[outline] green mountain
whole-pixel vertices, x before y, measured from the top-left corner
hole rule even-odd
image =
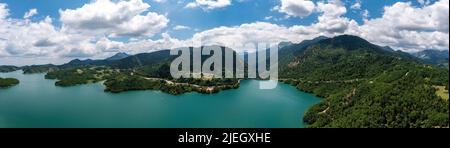
[[[66,68],[80,67],[89,66],[100,66],[105,65],[111,62],[103,60],[94,60],[88,59],[84,60],[76,59],[74,60],[73,60],[65,64],[58,66],[59,67],[63,69]]]
[[[151,65],[156,65],[167,62],[171,59],[170,52],[170,50],[160,50],[162,51],[157,51],[149,53],[143,53],[130,56],[127,57],[119,60],[117,60],[107,65],[117,68],[122,69],[128,69]]]
[[[328,37],[322,36],[309,40],[305,40],[298,44],[291,44],[286,46],[282,45],[279,45],[279,62],[280,66],[286,65],[291,62],[295,60],[306,48],[313,44],[315,44],[323,40],[328,39]]]
[[[415,61],[415,59],[400,52],[390,52],[379,46],[372,44],[365,40],[356,36],[344,35],[328,39],[319,38],[309,41],[307,41],[280,49],[279,56],[284,58],[279,61],[281,77],[288,78],[294,78],[320,81],[333,80],[346,80],[351,79],[372,77],[381,71],[395,65],[397,61]],[[321,77],[325,75],[328,77]]]
[[[120,60],[126,58],[130,56],[129,54],[122,52],[120,52],[104,60],[113,61]]]
[[[313,127],[429,127],[449,127],[449,102],[437,96],[435,86],[448,86],[448,69],[423,64],[413,58],[398,52],[388,51],[361,38],[355,36],[343,35],[332,38],[324,39],[306,46],[299,44],[293,45],[280,49],[280,58],[290,54],[288,59],[280,60],[280,77],[283,82],[291,84],[304,91],[313,93],[325,98],[320,104],[313,106],[306,114],[303,120]]]
[[[386,51],[390,52],[394,52],[397,50],[395,50],[389,46],[382,46],[384,47],[380,47]]]
[[[94,66],[106,66],[111,64],[115,61],[121,60],[130,56],[130,55],[120,52],[108,58],[104,59],[95,60],[89,59],[84,60],[76,59],[69,62],[65,64],[61,65],[57,66],[62,69],[79,67]]]

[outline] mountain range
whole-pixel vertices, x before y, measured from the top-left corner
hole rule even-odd
[[[445,96],[438,95],[437,87],[444,87],[448,90],[449,75],[448,62],[448,52],[424,51],[419,53],[411,54],[400,51],[396,51],[392,48],[375,45],[360,37],[348,35],[342,35],[331,38],[321,37],[297,43],[284,42],[279,44],[279,73],[280,81],[292,85],[298,89],[318,96],[323,98],[322,102],[309,109],[304,117],[304,121],[311,127],[373,127],[384,128],[399,127],[403,128],[420,127],[436,128],[449,127],[449,111],[448,92]],[[94,67],[98,66],[124,70],[132,74],[119,74],[121,77],[106,78],[109,86],[117,86],[117,91],[127,90],[165,88],[159,87],[160,83],[154,84],[138,83],[147,80],[135,77],[134,73],[148,77],[154,77],[168,79],[172,79],[169,74],[170,62],[176,57],[170,55],[170,50],[161,50],[156,52],[131,55],[120,53],[113,57],[102,60],[74,60],[66,64],[56,66],[51,65],[23,67],[24,71],[50,71],[60,70],[64,72],[48,76],[55,78],[67,74],[80,73],[76,69],[80,67]],[[189,92],[181,89],[192,89],[182,87],[178,88],[169,88],[169,92]],[[95,73],[89,76],[98,81],[102,80],[96,77],[96,72],[88,69],[89,73]],[[144,84],[149,87],[138,87],[131,84]],[[85,83],[87,81],[79,82],[74,79],[73,84]],[[441,65],[442,61],[447,62],[447,67]],[[123,79],[128,81],[117,82],[117,79]],[[242,59],[245,63],[247,55]],[[229,49],[222,47],[222,51]],[[211,82],[208,86],[215,85]],[[63,69],[69,69],[66,73]]]
[[[159,62],[169,60],[170,54],[169,50],[163,50],[150,53],[143,53],[134,55],[130,55],[126,53],[120,52],[108,58],[96,60],[88,59],[85,60],[75,59],[65,64],[59,65],[48,64],[44,65],[35,65],[18,67],[14,66],[0,66],[0,72],[8,72],[22,69],[26,73],[37,73],[46,72],[50,70],[70,68],[72,67],[93,66],[113,66],[119,68],[129,68],[139,66],[155,64]],[[437,65],[443,67],[448,67],[449,59],[449,50],[428,50],[412,53],[408,53],[396,50],[388,46],[379,46],[371,44],[363,39],[359,38],[350,38],[346,40],[341,40],[342,42],[335,44],[341,44],[345,45],[352,42],[361,44],[355,46],[365,46],[373,48],[373,50],[385,54],[391,54],[402,57],[402,58],[414,60],[423,63]],[[329,38],[324,36],[320,36],[311,40],[305,40],[297,44],[290,42],[283,42],[279,43],[279,58],[279,64],[295,65],[298,60],[290,63],[285,63],[299,56],[309,45],[318,43],[318,42]],[[350,36],[344,35],[339,37],[342,39]],[[242,56],[242,60],[246,57]]]
[[[448,68],[443,68],[426,64],[420,59],[400,51],[386,50],[386,47],[377,46],[357,36],[343,35],[332,38],[321,38],[290,45],[280,49],[280,57],[285,57],[280,61],[280,79],[284,82],[292,85],[303,91],[312,93],[325,99],[322,102],[308,110],[304,117],[304,121],[308,123],[310,127],[373,127],[385,128],[392,127],[448,127],[449,123],[448,100],[437,96],[436,86],[448,86]]]

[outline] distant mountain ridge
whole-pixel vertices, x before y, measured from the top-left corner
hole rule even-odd
[[[424,62],[429,64],[440,65],[444,66],[445,64],[448,68],[449,58],[449,50],[434,50],[428,49],[430,50],[419,51],[421,52],[412,53],[412,55],[424,61]]]
[[[59,67],[64,68],[72,67],[89,66],[104,66],[112,63],[115,61],[121,60],[130,56],[130,55],[127,54],[122,52],[119,52],[112,56],[105,59],[96,60],[88,59],[85,60],[75,59],[65,64],[60,65]]]
[[[110,61],[120,60],[128,57],[132,55],[129,55],[129,54],[122,52],[120,52],[116,54],[111,57],[104,59]]]

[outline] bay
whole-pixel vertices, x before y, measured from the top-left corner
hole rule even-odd
[[[71,127],[130,128],[139,127],[162,128],[300,128],[305,126],[302,120],[304,112],[313,105],[321,101],[318,97],[300,91],[289,85],[280,83],[276,89],[270,90],[259,90],[259,80],[246,80],[241,82],[240,88],[232,90],[222,91],[217,94],[208,95],[196,93],[191,93],[175,96],[156,91],[133,91],[116,94],[103,92],[104,86],[100,83],[90,84],[64,88],[54,86],[54,80],[45,80],[43,74],[24,75],[19,71],[8,73],[0,73],[0,77],[13,77],[19,79],[21,83],[13,87],[0,90],[0,127]]]

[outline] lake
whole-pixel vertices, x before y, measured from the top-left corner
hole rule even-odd
[[[65,88],[54,86],[54,80],[44,80],[44,74],[23,75],[20,71],[8,73],[0,73],[0,77],[13,77],[20,80],[20,84],[10,88],[0,89],[0,127],[110,127],[130,127],[173,128],[300,128],[305,126],[302,120],[304,112],[313,105],[321,101],[321,99],[310,94],[299,91],[294,87],[280,83],[276,89],[270,90],[259,90],[259,80],[246,80],[241,82],[241,87],[234,90],[221,91],[217,94],[207,95],[196,93],[190,93],[178,96],[174,96],[157,91],[132,91],[118,94],[104,93],[104,86],[100,83],[91,84]]]

